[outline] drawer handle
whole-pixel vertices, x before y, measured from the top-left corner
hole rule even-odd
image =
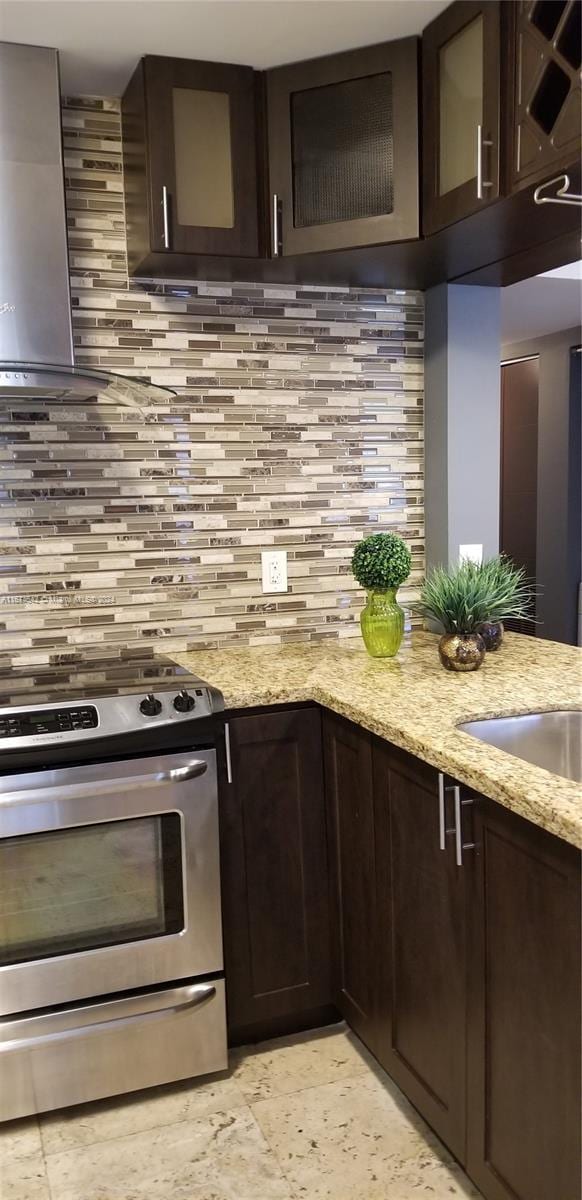
[[[47,1013],[32,1017],[0,1022],[0,1053],[44,1043],[56,1038],[75,1037],[90,1029],[121,1020],[128,1021],[138,1020],[147,1015],[159,1015],[167,1011],[195,1008],[215,996],[217,987],[207,983],[167,989],[162,991],[120,998],[96,1004],[83,1005],[69,1008],[56,1013]]]
[[[451,785],[445,786],[444,777],[443,773],[439,771],[438,776],[439,817],[439,847],[443,852],[446,848],[446,836],[455,832],[455,826],[447,828],[445,822],[445,793],[455,790]]]
[[[230,730],[229,722],[225,722],[224,729],[226,766],[227,776],[227,782],[231,785],[233,781],[231,749]]]

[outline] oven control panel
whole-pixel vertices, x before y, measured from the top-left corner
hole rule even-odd
[[[185,681],[187,686],[181,686],[181,680],[177,680],[171,688],[139,691],[96,698],[89,703],[79,700],[66,704],[60,703],[7,708],[0,708],[0,748],[14,750],[39,748],[54,743],[74,743],[91,738],[108,739],[146,729],[153,731],[158,727],[207,717],[225,708],[222,694],[210,685],[195,686],[198,681]]]
[[[99,724],[97,710],[94,706],[28,709],[22,711],[4,712],[0,715],[0,739],[9,738],[25,738],[97,728]]]

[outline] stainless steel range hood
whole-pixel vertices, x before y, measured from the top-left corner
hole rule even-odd
[[[174,394],[148,385],[144,392],[140,382],[74,366],[62,143],[58,55],[55,49],[0,42],[0,396],[19,394],[80,402],[97,399],[139,407]]]

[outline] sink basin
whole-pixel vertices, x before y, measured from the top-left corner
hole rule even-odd
[[[458,725],[460,730],[514,756],[565,778],[582,783],[582,711],[567,710],[471,721]]]

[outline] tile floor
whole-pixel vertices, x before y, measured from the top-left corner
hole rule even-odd
[[[0,1126],[0,1200],[333,1200],[478,1200],[479,1194],[444,1148],[358,1041],[343,1025],[232,1052],[230,1074],[179,1084]]]

